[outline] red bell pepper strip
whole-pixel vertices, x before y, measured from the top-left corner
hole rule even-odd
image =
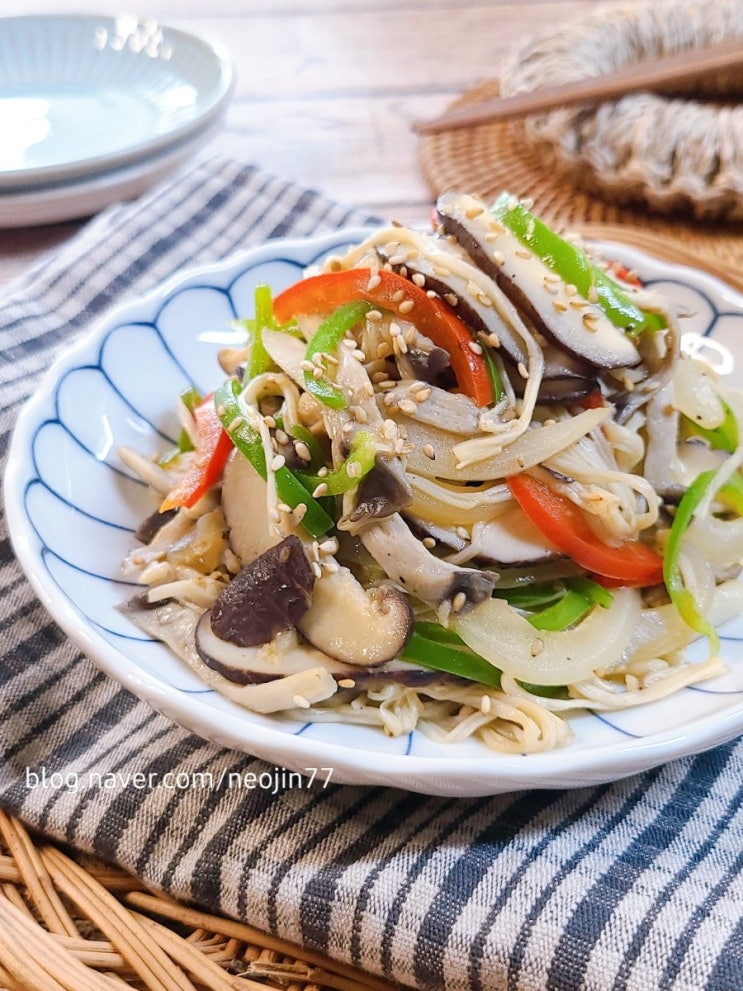
[[[648,586],[663,583],[663,559],[649,547],[638,540],[626,541],[617,547],[602,542],[591,528],[583,511],[571,501],[553,490],[545,483],[532,475],[518,474],[507,479],[510,491],[529,519],[555,546],[594,576],[604,576],[625,585]]]
[[[190,508],[218,481],[233,446],[232,440],[224,429],[215,410],[213,395],[209,394],[193,411],[197,434],[197,445],[193,460],[188,470],[176,483],[160,506],[160,512],[179,507]]]
[[[373,272],[368,267],[321,274],[302,280],[280,293],[274,300],[274,316],[283,324],[300,314],[311,315],[326,314],[351,301],[364,300],[414,324],[420,332],[449,353],[452,368],[460,389],[482,407],[494,403],[493,382],[483,355],[475,352],[471,346],[475,341],[474,335],[449,306],[437,297],[429,297],[425,291],[398,274],[384,270]],[[378,274],[379,283],[373,277]]]

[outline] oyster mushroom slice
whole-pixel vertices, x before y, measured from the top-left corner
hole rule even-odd
[[[547,561],[562,556],[560,551],[531,523],[519,506],[512,506],[493,519],[482,523],[476,523],[473,528],[472,541],[468,549],[471,558],[487,561],[501,567],[511,567]]]
[[[494,279],[504,292],[538,329],[564,349],[600,368],[632,367],[640,363],[641,357],[633,343],[621,330],[613,325],[600,308],[577,296],[567,297],[564,285],[538,257],[521,243],[518,238],[495,219],[480,199],[466,194],[444,193],[437,202],[437,210],[445,232],[455,237],[461,246],[483,270]]]
[[[414,535],[400,516],[396,515],[360,531],[359,537],[366,548],[392,580],[416,598],[435,608],[447,603],[454,605],[458,611],[463,611],[490,597],[498,576],[493,572],[460,567],[435,557]]]
[[[404,594],[390,584],[383,584],[367,592],[348,569],[341,566],[338,571],[325,573],[316,581],[310,607],[298,623],[298,629],[311,644],[329,656],[351,665],[373,667],[389,661],[398,656],[410,636],[413,626],[413,613]]]

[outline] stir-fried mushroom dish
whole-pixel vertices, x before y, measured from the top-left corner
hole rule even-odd
[[[642,704],[721,673],[716,627],[743,609],[743,480],[739,436],[743,399],[700,359],[681,350],[677,313],[631,274],[543,224],[527,204],[504,193],[492,206],[470,195],[449,193],[438,199],[436,228],[426,233],[399,226],[373,230],[363,243],[315,268],[289,288],[258,286],[253,314],[240,321],[246,346],[220,351],[214,393],[201,397],[192,387],[176,399],[183,431],[177,448],[154,461],[124,449],[121,459],[152,488],[157,501],[123,567],[144,589],[122,607],[136,625],[167,644],[215,690],[255,712],[378,726],[392,736],[418,729],[437,740],[454,742],[474,735],[496,751],[533,754],[569,743],[571,709],[611,710]],[[706,657],[684,653],[700,637],[707,640]]]

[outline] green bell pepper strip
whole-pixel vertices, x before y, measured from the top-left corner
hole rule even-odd
[[[682,433],[687,436],[691,435],[700,437],[706,440],[712,449],[732,453],[737,450],[739,439],[739,433],[737,420],[731,407],[723,398],[719,397],[724,415],[722,423],[714,428],[704,428],[688,417],[682,415]]]
[[[490,209],[495,217],[526,246],[552,271],[567,283],[574,285],[585,299],[596,293],[596,303],[615,326],[622,329],[631,337],[643,332],[663,329],[666,325],[662,315],[644,311],[635,304],[619,284],[604,270],[591,262],[585,251],[567,241],[530,212],[509,193],[502,193]]]
[[[267,469],[264,449],[259,433],[244,419],[238,398],[240,384],[232,379],[219,388],[215,394],[214,401],[219,419],[235,446],[248,460],[263,479],[267,480]],[[281,500],[292,508],[302,503],[307,507],[301,523],[312,537],[319,538],[333,528],[335,522],[293,473],[283,465],[274,472],[277,494]]]
[[[413,631],[400,655],[401,658],[424,667],[455,675],[491,687],[500,688],[500,671],[483,658],[469,650],[457,635],[435,624],[429,623],[416,623]]]
[[[694,511],[706,494],[716,474],[711,470],[700,474],[687,489],[682,497],[673,520],[665,550],[663,570],[664,581],[670,598],[682,619],[692,630],[708,637],[712,653],[718,653],[720,644],[717,631],[703,616],[693,595],[684,585],[680,567],[680,556],[684,536],[692,520]]]
[[[585,597],[591,603],[605,608],[609,608],[613,601],[613,596],[610,591],[588,577],[582,576],[574,576],[564,580],[567,588],[579,593]]]
[[[492,386],[493,396],[493,406],[501,401],[505,395],[505,389],[500,371],[496,362],[488,347],[483,344],[483,357]]]
[[[334,469],[323,475],[297,470],[297,477],[312,493],[319,485],[323,485],[325,495],[339,495],[355,489],[361,480],[375,465],[377,446],[371,433],[359,429],[353,438],[347,458]],[[352,464],[358,466],[349,474],[349,469]]]
[[[555,632],[565,630],[581,621],[594,607],[589,599],[578,592],[568,589],[558,601],[542,610],[527,617],[527,621],[537,630]]]
[[[263,343],[262,332],[264,328],[284,332],[294,336],[301,336],[295,321],[290,321],[286,324],[279,324],[274,315],[272,288],[265,284],[259,284],[254,291],[254,317],[236,320],[230,325],[242,329],[247,333],[250,343],[250,349],[245,374],[246,379],[249,380],[269,370],[274,364]]]
[[[304,359],[314,364],[324,354],[332,354],[347,332],[360,322],[374,306],[369,302],[360,300],[344,304],[337,309],[321,323],[308,343]],[[325,378],[315,378],[312,372],[304,371],[305,389],[326,405],[336,409],[344,408],[349,404],[343,392]]]

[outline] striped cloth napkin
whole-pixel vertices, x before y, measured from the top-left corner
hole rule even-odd
[[[564,792],[537,791],[482,799],[431,798],[380,787],[343,786],[241,790],[38,787],[39,776],[93,770],[124,782],[137,773],[156,783],[168,772],[255,773],[276,770],[242,754],[221,749],[168,722],[84,660],[49,619],[14,561],[4,524],[0,539],[2,656],[0,660],[0,805],[46,835],[124,866],[157,888],[413,988],[454,991],[620,991],[739,991],[743,986],[743,744],[736,742],[611,785]],[[136,203],[110,208],[4,295],[0,309],[2,352],[0,423],[3,453],[18,409],[56,353],[117,300],[147,290],[189,263],[220,259],[236,249],[280,235],[303,235],[367,220],[315,194],[231,161],[202,162]]]

